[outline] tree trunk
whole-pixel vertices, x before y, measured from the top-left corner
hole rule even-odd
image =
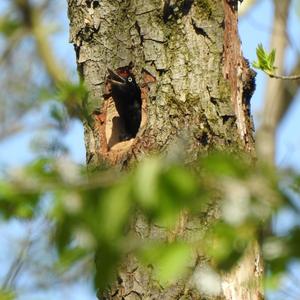
[[[201,153],[206,153],[211,150],[239,149],[253,155],[254,144],[253,139],[249,103],[254,87],[254,76],[242,55],[237,30],[237,1],[222,0],[167,0],[101,0],[69,0],[70,40],[75,46],[79,73],[84,80],[90,94],[89,100],[85,105],[90,118],[85,124],[85,139],[88,166],[94,168],[105,164],[123,169],[148,153],[174,153],[174,144],[185,144],[179,151],[185,151],[184,158],[189,162],[195,161]],[[101,295],[101,299],[205,299],[190,281],[180,281],[168,288],[162,288],[153,281],[150,271],[138,265],[134,257],[130,257],[120,269],[118,282]],[[107,96],[107,68],[116,69],[123,66],[128,66],[131,61],[134,65],[134,73],[142,90],[142,119],[140,128],[136,137],[126,142],[119,138],[122,131],[112,97]],[[255,244],[233,273],[224,275],[222,283],[222,294],[210,299],[260,299],[261,266],[258,248]],[[217,208],[211,208],[201,219],[191,219],[186,215],[184,224],[176,237],[187,239],[192,236],[190,230],[196,232],[207,228],[210,221],[217,216]],[[133,230],[140,236],[151,238],[168,239],[168,232],[146,224],[139,217]],[[201,264],[201,259],[196,257],[193,265]],[[185,230],[188,226],[189,233]]]

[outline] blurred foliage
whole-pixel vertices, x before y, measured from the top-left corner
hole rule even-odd
[[[10,292],[2,291],[0,289],[0,300],[14,300],[15,298],[15,297],[14,293]]]
[[[190,259],[195,251],[208,258],[217,271],[228,270],[234,266],[249,245],[260,237],[273,215],[281,206],[290,204],[288,195],[278,184],[282,180],[281,176],[265,166],[257,164],[254,168],[253,163],[243,156],[236,157],[222,153],[213,153],[193,165],[188,167],[178,163],[169,164],[159,157],[152,157],[144,160],[128,173],[116,176],[115,171],[101,171],[88,178],[85,171],[70,161],[63,159],[40,158],[22,169],[7,175],[1,184],[1,213],[6,218],[33,218],[38,210],[39,202],[47,195],[51,195],[52,203],[48,217],[53,225],[52,243],[57,247],[59,256],[56,265],[58,269],[68,269],[82,260],[93,257],[95,252],[97,270],[95,274],[95,283],[98,288],[102,288],[114,278],[117,267],[128,254],[134,253],[145,266],[151,265],[158,280],[164,285],[184,276],[191,276]],[[294,228],[288,235],[278,237],[271,233],[264,233],[263,246],[265,257],[274,275],[283,272],[290,261],[299,258],[300,254],[298,246],[300,241],[299,228]],[[220,204],[220,218],[216,218],[208,229],[195,233],[195,237],[190,240],[172,238],[183,212],[196,218],[207,212],[210,203],[217,198]],[[166,229],[166,237],[164,241],[149,239],[142,240],[129,229],[135,220],[137,211],[142,215],[146,223],[154,223]],[[299,187],[299,176],[289,173],[289,177],[296,179],[292,186]]]
[[[129,253],[133,253],[146,266],[152,265],[154,274],[161,285],[167,285],[180,278],[193,276],[190,261],[195,251],[210,260],[212,266],[219,272],[231,269],[254,240],[261,239],[264,257],[269,267],[269,282],[277,281],[291,261],[300,259],[300,230],[298,225],[284,235],[278,236],[267,229],[273,216],[283,207],[288,207],[299,216],[300,175],[291,170],[281,171],[256,163],[241,155],[234,156],[224,153],[214,153],[200,159],[191,166],[185,166],[179,162],[168,163],[160,157],[151,157],[144,160],[128,173],[118,174],[113,170],[104,170],[87,176],[85,168],[67,159],[67,150],[60,138],[65,134],[72,118],[87,118],[84,106],[88,93],[82,83],[57,81],[50,76],[36,48],[36,41],[23,8],[15,4],[22,3],[48,17],[46,11],[52,11],[51,19],[55,14],[58,1],[24,1],[6,1],[0,17],[1,51],[0,63],[10,71],[0,74],[1,127],[0,138],[4,139],[25,128],[34,118],[23,120],[30,114],[37,111],[44,116],[37,125],[34,121],[32,127],[46,129],[37,135],[33,146],[38,155],[29,163],[22,167],[5,170],[0,174],[0,218],[7,222],[15,219],[29,221],[44,218],[47,222],[50,233],[43,231],[43,235],[49,234],[49,247],[53,252],[55,263],[45,267],[45,272],[51,273],[53,277],[66,271],[73,272],[73,281],[86,272],[94,276],[95,286],[101,289],[114,278],[117,267]],[[211,213],[212,225],[195,232],[190,240],[175,235],[185,213],[194,218],[206,217]],[[166,232],[164,240],[141,239],[130,230],[138,215],[148,224],[155,223]],[[268,72],[274,72],[275,50],[268,54],[260,44],[257,50],[258,60],[254,66]],[[0,293],[0,300],[14,299],[15,295],[4,288]],[[212,203],[218,201],[218,211],[211,211]],[[12,124],[20,124],[18,128],[11,133]]]
[[[17,30],[21,28],[22,24],[19,20],[17,20],[11,19],[6,16],[3,16],[0,20],[0,31],[5,37],[9,37],[13,35],[16,31]]]

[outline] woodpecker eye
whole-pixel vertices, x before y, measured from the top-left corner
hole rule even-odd
[[[129,77],[127,78],[128,82],[132,82],[133,81],[132,77]]]

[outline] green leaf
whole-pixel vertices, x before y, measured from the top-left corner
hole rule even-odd
[[[167,227],[171,227],[175,225],[182,210],[187,207],[191,207],[195,199],[198,188],[196,179],[194,175],[188,170],[183,167],[177,166],[172,166],[162,173],[159,178],[158,189],[158,196],[159,202],[156,208],[154,217],[156,222],[160,225]]]
[[[116,239],[118,236],[122,236],[127,224],[129,219],[129,214],[133,203],[131,197],[130,199],[131,185],[127,182],[122,182],[112,188],[98,200],[100,202],[99,211],[98,215],[94,215],[99,221],[99,228],[102,234],[101,239],[106,238],[104,239],[112,240]]]
[[[273,66],[274,64],[276,54],[276,50],[274,49],[273,48],[270,54],[269,53],[269,58],[270,66]]]
[[[268,272],[267,271],[265,281],[264,279],[265,287],[269,290],[274,290],[278,289],[278,288],[282,282],[282,280],[286,274],[285,274],[282,272],[275,273],[273,272]]]
[[[246,160],[242,155],[238,157],[227,153],[216,152],[211,154],[205,158],[200,161],[202,168],[206,174],[219,177],[228,176],[237,177],[241,179],[247,178],[245,177],[249,175],[249,166]]]
[[[4,36],[8,37],[12,35],[14,33],[20,28],[21,28],[22,24],[23,23],[18,20],[15,20],[10,18],[7,16],[3,16],[0,20],[0,31]]]
[[[75,101],[76,102],[81,103],[83,99],[87,97],[87,93],[88,93],[85,87],[82,83],[77,83],[79,84],[68,82],[64,82],[66,83],[61,83],[58,88],[58,99],[62,101],[63,102]]]
[[[61,253],[60,254],[59,259],[57,262],[55,267],[60,271],[63,272],[70,268],[73,265],[81,259],[86,255],[86,251],[84,249],[77,247],[73,247],[75,248],[66,249]]]
[[[108,283],[109,283],[117,278],[117,267],[119,264],[122,256],[122,252],[120,248],[116,244],[112,244],[100,243],[95,253],[95,263],[96,267],[94,279],[94,284],[97,289],[102,293],[107,287]]]
[[[73,230],[74,220],[66,215],[65,215],[64,219],[59,222],[56,223],[56,225],[54,235],[54,240],[57,248],[60,254],[64,252],[69,246],[72,240],[73,236],[72,237]]]
[[[134,190],[137,200],[142,206],[147,209],[152,209],[157,207],[159,203],[159,176],[161,172],[161,161],[157,158],[149,158],[140,163],[135,173],[134,178]]]
[[[12,300],[16,299],[16,297],[14,293],[10,291],[8,291],[0,290],[0,300]]]
[[[37,205],[40,199],[40,193],[33,191],[26,191],[22,186],[17,183],[12,184],[8,182],[0,182],[0,213],[3,217],[8,218],[15,217],[24,218],[28,219],[33,217],[35,212],[36,205]]]
[[[265,51],[262,44],[260,43],[257,48],[256,51],[257,57],[259,62],[263,62],[265,59]]]
[[[185,168],[177,166],[175,166],[170,168],[164,177],[165,186],[167,186],[172,193],[177,197],[178,201],[182,201],[184,203],[190,198],[194,195],[197,189],[197,184],[195,176]]]
[[[253,62],[252,65],[254,68],[259,69],[260,69],[260,64],[257,62]]]
[[[59,105],[55,103],[56,104],[52,104],[50,108],[50,115],[58,124],[60,129],[62,130],[66,128],[67,126],[68,116],[65,107],[61,105]]]
[[[212,258],[218,267],[219,268],[224,270],[228,270],[234,266],[234,265],[241,256],[247,247],[247,246],[254,238],[254,231],[250,224],[246,224],[243,226],[237,228],[221,221],[219,221],[212,227],[206,238],[206,242],[204,244],[205,251],[208,256]]]
[[[187,244],[179,242],[169,244],[162,244],[158,243],[149,245],[143,249],[140,253],[140,257],[143,262],[148,265],[150,264],[153,268],[156,276],[162,285],[170,284],[176,280],[183,277],[186,273],[188,269],[188,265],[191,258],[191,248]]]
[[[61,83],[58,88],[57,99],[63,103],[66,107],[70,117],[78,118],[82,119],[83,118],[88,118],[88,113],[84,105],[86,102],[87,97],[88,99],[88,92],[84,84],[82,83],[77,83],[79,84],[68,82],[64,82],[66,83]]]
[[[256,63],[256,61],[252,63],[252,66],[255,68],[260,69],[263,71],[271,74],[274,73],[274,72],[276,68],[274,65],[276,51],[273,48],[269,55],[263,47],[264,46],[260,43],[257,48],[256,51],[257,56],[258,60]]]

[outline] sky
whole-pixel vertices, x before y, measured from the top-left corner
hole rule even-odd
[[[266,49],[269,49],[269,43],[273,13],[273,8],[270,0],[258,0],[258,5],[245,16],[240,19],[239,29],[244,56],[251,62],[256,61],[256,48],[259,43],[262,43]],[[300,135],[295,134],[300,127],[300,97],[299,93],[293,104],[290,108],[287,115],[278,129],[276,146],[277,150],[276,157],[276,163],[281,167],[292,167],[300,170],[300,151],[298,151],[300,144]],[[296,5],[296,1],[292,1],[294,6],[289,16],[288,29],[288,33],[293,45],[288,47],[286,58],[287,63],[286,68],[287,71],[291,70],[297,54],[300,50],[300,25],[299,27],[300,18],[297,14]],[[256,84],[256,90],[252,98],[251,104],[256,128],[259,126],[259,115],[262,110],[265,96],[264,91],[267,76],[260,71],[257,71]]]
[[[257,59],[255,49],[260,42],[268,49],[273,11],[271,0],[258,0],[258,5],[245,16],[240,19],[239,28],[244,56],[251,62]],[[300,135],[298,134],[300,127],[300,95],[298,95],[284,120],[278,129],[276,163],[281,167],[292,167],[300,171]],[[35,155],[32,151],[31,142],[33,135],[31,131],[15,135],[15,136],[0,142],[0,170],[12,166],[16,166],[24,164],[33,159]],[[54,38],[53,43],[57,54],[70,70],[70,77],[74,78],[76,74],[75,57],[72,45],[68,44],[68,24],[67,15],[63,12],[62,17],[62,31]],[[85,151],[82,124],[78,121],[74,121],[68,132],[63,136],[64,142],[70,150],[70,155],[75,162],[80,163],[85,163]],[[295,60],[296,55],[300,48],[300,28],[299,24],[300,20],[296,10],[297,9],[293,9],[289,18],[289,25],[288,32],[294,45],[287,50],[287,70],[290,70]],[[267,76],[258,70],[256,80],[256,89],[251,102],[252,110],[256,127],[259,127],[259,116],[263,106],[264,90]],[[91,292],[91,288],[84,283],[72,288],[72,299],[79,299],[91,300],[96,298]],[[14,239],[3,239],[4,233],[13,228],[14,232],[22,231],[22,225],[13,223],[9,230],[7,226],[0,225],[0,243],[2,249],[9,249],[12,245]],[[58,300],[66,298],[71,298],[68,290],[56,291],[51,298]],[[66,12],[66,1],[61,1],[61,11]],[[34,299],[25,296],[18,299],[21,300]],[[42,299],[41,295],[36,295],[35,299]],[[289,213],[283,217],[289,219]],[[0,256],[0,263],[4,255]],[[286,224],[283,219],[282,224]]]

